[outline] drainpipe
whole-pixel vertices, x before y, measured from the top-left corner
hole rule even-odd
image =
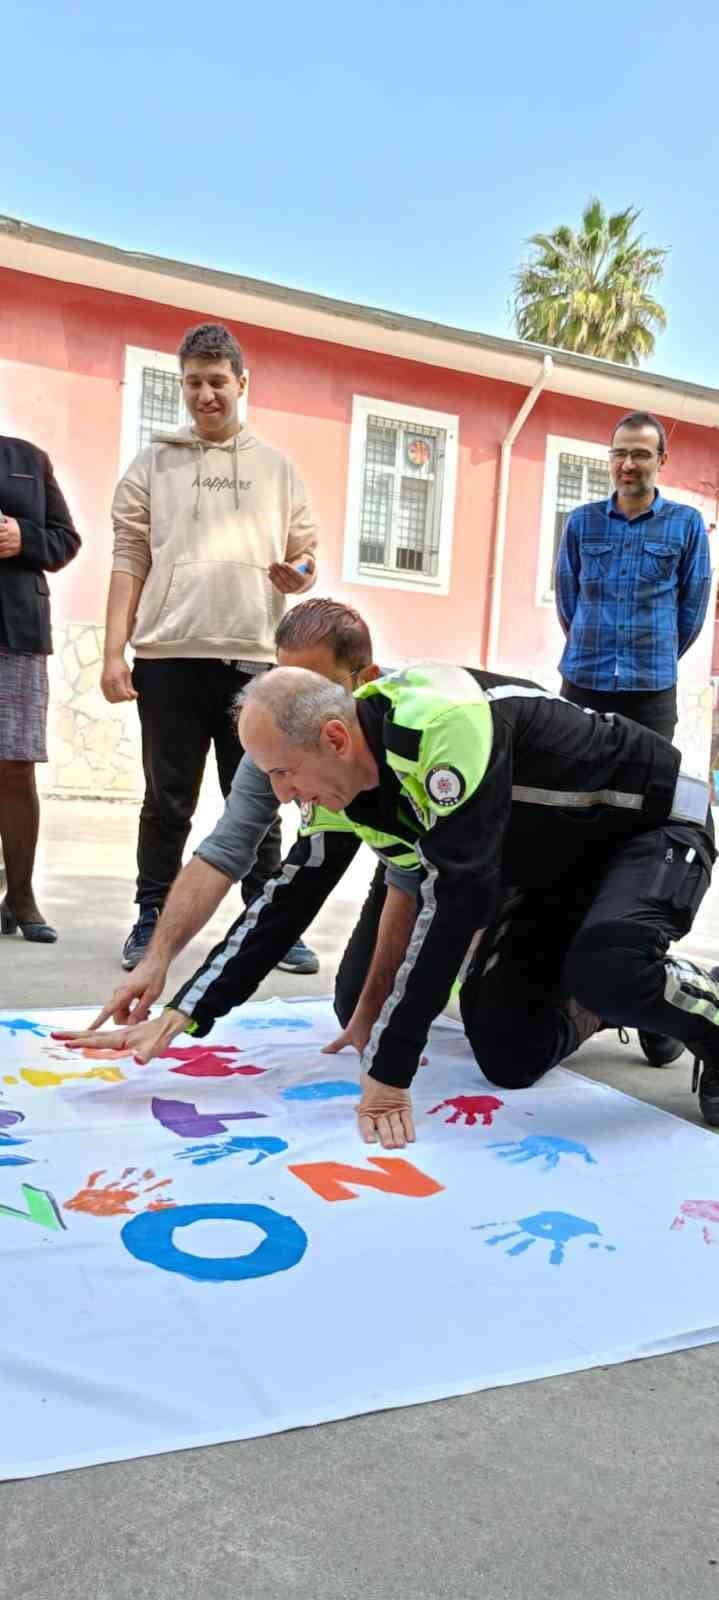
[[[498,651],[501,620],[503,572],[506,542],[508,501],[512,448],[519,433],[553,371],[553,359],[545,353],[541,369],[532,387],[525,398],[501,445],[493,553],[493,570],[490,582],[490,612],[486,664],[489,670],[495,669]]]

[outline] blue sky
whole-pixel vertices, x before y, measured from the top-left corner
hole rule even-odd
[[[0,211],[64,231],[496,333],[512,333],[507,301],[528,233],[578,219],[585,200],[595,192],[612,210],[637,203],[648,242],[672,247],[661,289],[670,324],[649,364],[656,370],[719,387],[717,268],[719,257],[719,142],[716,97],[719,15],[715,0],[687,0],[685,14],[665,0],[639,10],[612,0],[597,9],[566,0],[486,6],[479,0],[369,0],[352,7],[330,0],[233,7],[227,1],[129,0],[109,8],[83,0],[4,0]]]

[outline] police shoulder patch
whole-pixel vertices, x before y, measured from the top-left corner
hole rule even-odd
[[[465,780],[461,773],[456,767],[445,765],[437,765],[428,772],[425,778],[425,787],[430,798],[436,806],[445,807],[451,807],[458,803],[463,798],[466,788]]]

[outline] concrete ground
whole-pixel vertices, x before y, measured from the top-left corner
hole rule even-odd
[[[719,1600],[719,1347],[711,1347],[249,1441],[0,1485],[0,1600],[277,1600],[290,1594],[298,1600],[637,1600]],[[0,944],[0,1006],[99,1005],[121,977],[117,955],[131,919],[135,809],[126,803],[45,802],[37,886],[43,911],[61,929],[61,944],[44,948],[9,939]],[[689,1057],[663,1072],[643,1066],[634,1041],[622,1048],[614,1035],[602,1035],[581,1053],[581,1071],[697,1122],[700,1116],[689,1092]],[[323,963],[318,978],[300,980],[275,972],[259,993],[326,993],[368,877],[368,863],[359,859],[310,934]],[[713,891],[685,947],[701,959],[719,960],[719,890]],[[175,970],[179,981],[217,937],[240,898],[235,894]],[[194,835],[201,835],[216,809],[216,795],[207,789]]]

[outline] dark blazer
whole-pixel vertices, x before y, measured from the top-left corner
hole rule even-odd
[[[52,650],[49,589],[45,573],[60,570],[76,555],[81,543],[47,455],[28,441],[0,435],[0,513],[17,520],[21,529],[22,547],[18,556],[0,560],[0,644],[14,652],[48,655]]]

